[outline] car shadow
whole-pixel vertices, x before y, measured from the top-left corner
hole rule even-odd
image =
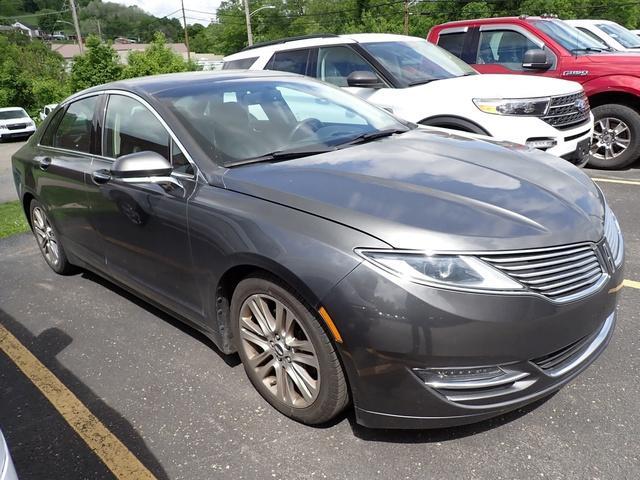
[[[67,480],[92,478],[97,479],[110,478],[114,476],[47,400],[44,396],[7,356],[0,352],[0,427],[4,434],[20,478],[63,478]],[[73,342],[73,338],[59,328],[49,328],[36,336],[5,311],[0,308],[0,323],[8,330],[76,396],[136,457],[158,480],[168,480],[169,476],[131,423],[117,411],[106,403],[76,376],[57,360],[57,356]]]
[[[228,366],[233,367],[239,366],[241,362],[238,354],[226,354],[221,351],[213,341],[201,332],[160,309],[143,299],[133,294],[105,278],[84,269],[81,273],[82,278],[97,284],[121,296],[142,309],[168,323],[177,329],[199,341],[216,353]]]

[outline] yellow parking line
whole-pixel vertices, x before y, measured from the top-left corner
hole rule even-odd
[[[0,324],[0,348],[31,381],[51,403],[67,422],[119,480],[155,480],[155,476],[128,450],[126,446],[105,427],[73,393],[48,369],[14,336],[4,327]]]
[[[624,286],[627,287],[638,289],[640,289],[640,282],[636,281],[629,280],[625,279],[623,283]]]
[[[619,179],[605,178],[592,177],[592,181],[593,180],[597,182],[609,183],[613,183],[629,185],[633,185],[640,186],[640,181]]]

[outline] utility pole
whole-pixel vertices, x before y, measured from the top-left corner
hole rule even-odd
[[[187,50],[187,58],[189,62],[191,61],[188,30],[187,27],[185,11],[184,4],[184,0],[181,0],[182,10],[184,28],[185,42]]]
[[[404,27],[403,32],[404,30],[404,35],[408,35],[409,31],[409,0],[404,0]]]
[[[249,4],[249,0],[244,0],[246,23],[247,31],[248,45],[251,46],[253,45],[253,38],[251,24]]]
[[[71,8],[73,21],[76,33],[80,54],[83,54],[83,44],[77,15],[75,1],[73,0],[69,0],[70,6]]]
[[[98,34],[100,39],[102,40],[101,25],[100,20],[98,19],[96,19],[97,23]]]

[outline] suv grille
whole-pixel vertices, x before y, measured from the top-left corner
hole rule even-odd
[[[549,108],[547,114],[541,118],[547,123],[561,130],[567,129],[583,123],[589,119],[590,109],[588,99],[583,91],[578,93],[559,97],[555,97],[551,99]],[[583,103],[584,108],[578,108]]]
[[[502,271],[534,292],[559,301],[578,298],[581,294],[587,294],[589,289],[599,281],[604,273],[598,256],[593,244],[580,244],[553,248],[491,254],[479,257]]]
[[[7,129],[10,130],[14,130],[23,129],[27,127],[27,124],[10,124],[12,125],[7,125]]]

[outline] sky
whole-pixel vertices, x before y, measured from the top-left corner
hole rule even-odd
[[[191,24],[196,23],[207,25],[215,15],[215,11],[222,0],[184,0],[184,4],[187,18],[187,23]],[[181,0],[109,0],[116,3],[120,3],[128,6],[135,5],[156,16],[161,17],[181,8]],[[181,12],[169,16],[182,19]]]

